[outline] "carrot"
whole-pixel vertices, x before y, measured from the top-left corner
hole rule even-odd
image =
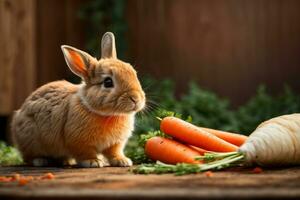
[[[255,167],[252,171],[254,172],[252,173],[257,173],[258,174],[263,172],[262,168],[258,167]]]
[[[228,142],[235,145],[240,146],[245,142],[248,137],[243,135],[229,132],[227,132],[219,130],[212,129],[208,128],[200,127],[202,129]]]
[[[204,172],[205,176],[208,177],[212,177],[213,176],[213,172],[211,171],[208,171]]]
[[[161,120],[160,128],[163,132],[176,138],[179,140],[197,147],[203,148],[209,151],[222,152],[230,152],[235,151],[239,148],[238,147],[221,139],[214,135],[196,126],[178,118],[174,117],[166,117]]]
[[[1,176],[0,178],[0,182],[9,182],[13,181],[12,177]]]
[[[189,145],[189,147],[195,150],[201,154],[201,155],[205,155],[203,154],[210,152],[206,150],[195,146]]]
[[[29,183],[30,180],[23,177],[22,177],[18,180],[18,184],[21,186],[23,186]]]
[[[25,176],[27,177],[23,177],[25,178],[29,181],[35,180],[34,179],[34,177],[32,176]]]
[[[17,173],[12,176],[13,180],[17,180],[18,181],[21,177],[21,175]]]
[[[173,140],[156,136],[151,138],[146,142],[145,149],[146,155],[150,157],[153,160],[158,160],[167,164],[188,163],[201,163],[201,160],[200,162],[195,160],[194,158],[201,155],[200,153],[185,145]]]
[[[55,178],[53,174],[51,173],[46,173],[45,175],[40,178],[43,179],[54,179]]]

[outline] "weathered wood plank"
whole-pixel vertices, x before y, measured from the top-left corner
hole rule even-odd
[[[203,199],[248,199],[259,198],[280,199],[284,198],[295,199],[300,198],[300,167],[284,169],[265,170],[260,174],[255,174],[249,169],[242,169],[219,172],[215,172],[212,177],[207,177],[203,174],[181,176],[167,175],[135,175],[128,172],[128,168],[113,168],[109,167],[100,169],[48,168],[16,167],[2,167],[0,170],[0,175],[10,175],[17,172],[23,174],[37,177],[47,172],[52,172],[57,177],[53,180],[35,180],[23,187],[18,186],[17,183],[0,183],[0,195],[1,199],[5,197],[17,199],[30,198],[34,197],[38,199],[70,198],[74,199],[83,198],[95,199],[99,198],[104,199]]]
[[[36,84],[35,77],[36,62],[35,33],[35,0],[2,0],[0,3],[0,47],[1,51],[0,58],[0,65],[1,69],[0,78],[0,115],[9,115],[13,109],[19,107],[28,94],[32,91]]]

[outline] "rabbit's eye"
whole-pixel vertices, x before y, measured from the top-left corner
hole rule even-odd
[[[114,86],[113,81],[110,77],[106,77],[103,82],[105,88],[112,88]]]

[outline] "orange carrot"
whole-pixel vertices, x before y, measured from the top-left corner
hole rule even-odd
[[[189,145],[189,147],[190,147],[198,152],[202,155],[204,155],[206,153],[211,152],[206,150],[195,146]]]
[[[18,181],[21,177],[21,175],[17,173],[12,176],[13,180],[17,180]]]
[[[165,163],[169,164],[184,163],[201,163],[201,161],[197,161],[194,159],[196,156],[200,156],[201,154],[195,150],[194,150],[187,146],[178,142],[167,138],[157,137],[152,137],[146,142],[145,149],[146,155],[148,156],[153,160],[158,160]]]
[[[22,177],[18,180],[18,184],[21,186],[23,186],[29,183],[29,179],[27,179],[23,177]]]
[[[174,137],[179,140],[192,145],[205,149],[209,151],[222,152],[228,152],[237,151],[238,147],[221,139],[214,135],[196,126],[178,118],[174,117],[166,117],[161,121],[160,128],[160,129],[165,133]]]
[[[228,132],[208,128],[200,127],[202,129],[210,133],[215,135],[220,138],[230,143],[235,145],[240,146],[245,142],[248,137],[244,135]]]
[[[45,175],[40,178],[43,179],[54,179],[55,178],[53,174],[51,173],[46,173]]]
[[[25,176],[27,177],[23,177],[25,178],[29,181],[35,180],[34,179],[34,177],[32,176]]]
[[[208,171],[204,172],[205,176],[208,177],[212,177],[213,176],[213,172],[211,171]]]
[[[258,167],[255,167],[252,171],[254,172],[252,173],[257,173],[258,174],[263,172],[262,168]]]
[[[1,176],[0,178],[0,182],[9,182],[13,181],[12,177]]]

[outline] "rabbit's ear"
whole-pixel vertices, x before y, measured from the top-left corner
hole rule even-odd
[[[106,32],[103,36],[102,38],[101,45],[101,58],[117,58],[116,48],[115,43],[115,39],[114,34],[110,32]]]
[[[66,62],[71,71],[77,75],[83,78],[87,78],[88,74],[87,70],[89,63],[89,61],[92,57],[88,54],[82,51],[70,46],[66,45],[62,45],[61,48],[63,52]]]

